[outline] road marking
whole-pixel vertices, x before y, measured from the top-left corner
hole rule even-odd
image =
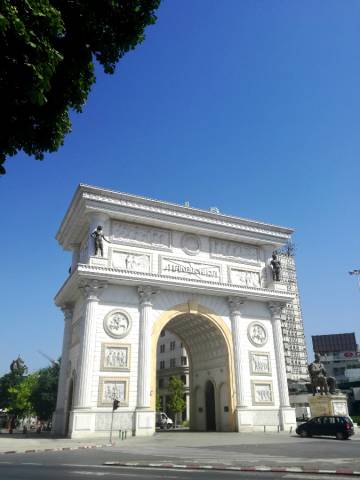
[[[78,471],[75,470],[68,472],[74,474],[86,475],[103,476],[107,475],[111,475],[113,473],[109,472],[101,472],[83,471]]]
[[[335,477],[336,479],[337,480],[344,480],[349,478],[347,475],[347,477],[335,475],[326,475],[322,474],[310,475],[305,472],[299,475],[295,474],[287,474],[282,477],[285,478],[298,479],[305,480],[303,479],[310,480],[334,480]]]
[[[30,465],[39,466],[43,465],[42,463],[30,462],[23,462],[19,464],[22,465]]]

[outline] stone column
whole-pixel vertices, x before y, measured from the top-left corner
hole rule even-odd
[[[138,363],[137,405],[137,409],[149,408],[151,403],[150,394],[150,383],[152,372],[151,367],[155,368],[156,366],[151,366],[151,323],[152,301],[153,296],[157,293],[152,287],[148,286],[138,287],[138,292],[140,300],[139,342]]]
[[[281,320],[281,315],[284,309],[285,304],[274,302],[270,302],[268,306],[271,313],[272,319],[273,340],[275,353],[279,395],[280,405],[280,426],[284,431],[287,426],[291,427],[296,426],[296,419],[295,410],[290,407],[286,369],[285,358],[283,346],[283,342]]]
[[[239,297],[228,297],[228,302],[230,311],[230,315],[232,330],[232,336],[234,356],[235,377],[236,391],[236,409],[247,407],[244,384],[244,380],[248,375],[244,374],[244,369],[242,360],[241,345],[241,335],[240,331],[241,315],[241,306],[245,301]]]
[[[285,358],[284,354],[281,321],[281,315],[284,309],[285,304],[277,303],[269,303],[268,306],[271,313],[272,319],[273,340],[274,344],[278,382],[280,403],[280,407],[289,407],[289,401],[288,386],[287,382]]]
[[[138,292],[140,300],[139,339],[138,362],[137,397],[137,403],[135,419],[135,427],[136,435],[143,436],[152,435],[155,431],[155,411],[151,411],[151,394],[150,390],[151,382],[151,378],[153,373],[152,369],[157,367],[152,364],[151,351],[151,326],[152,298],[157,292],[150,286],[138,287]],[[156,392],[152,392],[154,396]]]
[[[59,434],[61,435],[65,433],[65,420],[64,416],[65,410],[66,393],[67,383],[67,372],[69,357],[69,353],[71,338],[71,331],[73,312],[73,305],[66,304],[61,307],[64,314],[64,329],[59,377],[56,407],[53,430],[55,434]]]
[[[96,337],[96,308],[100,294],[106,283],[96,280],[90,280],[80,286],[85,299],[85,312],[83,320],[83,330],[81,339],[80,356],[80,367],[78,376],[77,397],[75,400],[77,408],[91,408],[91,394],[93,367],[93,361]]]

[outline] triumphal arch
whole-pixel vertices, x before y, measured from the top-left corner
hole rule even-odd
[[[277,226],[222,214],[215,210],[207,211],[84,185],[79,185],[57,234],[57,240],[64,249],[72,252],[72,264],[67,278],[54,299],[63,312],[65,322],[59,388],[54,423],[54,432],[74,437],[105,436],[110,428],[113,400],[119,400],[119,407],[114,414],[114,428],[131,431],[136,435],[152,435],[155,429],[156,391],[156,362],[157,342],[162,330],[166,328],[176,334],[187,348],[190,370],[190,428],[194,430],[239,431],[288,429],[296,424],[294,411],[289,404],[281,325],[281,316],[285,305],[292,301],[292,294],[280,280],[278,267],[271,254],[288,241],[293,230]]]

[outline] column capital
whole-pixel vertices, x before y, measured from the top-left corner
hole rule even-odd
[[[286,306],[286,303],[276,302],[268,302],[268,307],[270,311],[272,318],[280,318]]]
[[[87,300],[99,301],[101,292],[106,286],[108,282],[96,280],[87,280],[89,281],[84,281],[79,284],[79,288],[83,295],[86,301]]]
[[[152,298],[160,291],[155,289],[154,289],[150,286],[139,286],[138,289],[138,293],[140,301],[140,305],[152,305]]]
[[[64,315],[64,318],[65,322],[70,321],[73,315],[74,305],[69,303],[65,303],[60,306],[60,307]]]
[[[229,296],[227,299],[229,307],[230,313],[232,315],[241,315],[241,310],[243,303],[244,305],[245,300],[244,298],[235,296]]]

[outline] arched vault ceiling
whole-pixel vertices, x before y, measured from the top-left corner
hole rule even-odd
[[[199,315],[187,314],[182,314],[169,321],[165,328],[174,333],[183,341],[190,357],[196,363],[199,361],[204,362],[216,358],[226,356],[227,352],[226,344],[222,333],[217,326],[207,319]]]

